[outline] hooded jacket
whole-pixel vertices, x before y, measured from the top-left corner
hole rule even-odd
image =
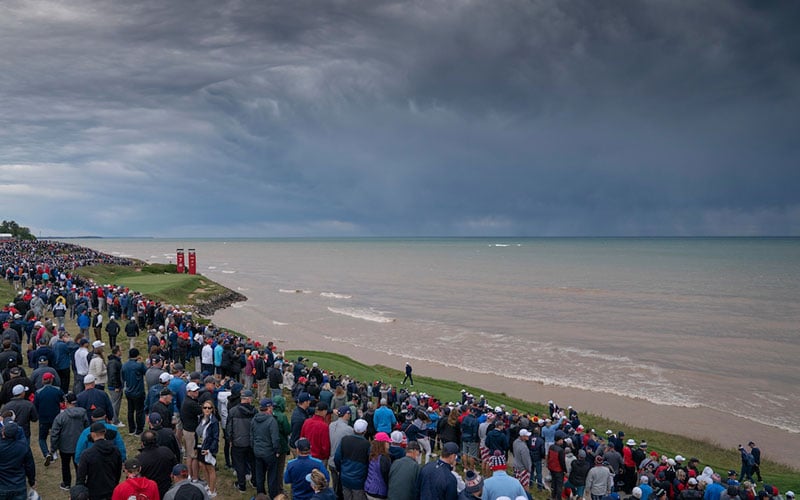
[[[253,418],[251,422],[251,446],[256,457],[266,457],[273,456],[280,453],[280,437],[277,420],[271,415],[259,411]]]
[[[143,494],[148,498],[157,498],[161,496],[156,482],[145,477],[130,477],[115,487],[113,499],[120,498],[122,499],[137,498],[139,494]]]
[[[160,496],[163,496],[169,489],[171,485],[171,479],[170,474],[174,465],[178,464],[178,459],[174,454],[172,450],[165,446],[160,446],[157,443],[153,444],[149,444],[142,448],[140,453],[137,457],[141,465],[141,475],[154,481],[157,485]]]
[[[26,440],[18,439],[18,434],[23,431],[14,424],[13,431],[9,432],[0,440],[0,490],[5,491],[9,491],[26,490],[25,482],[27,476],[28,484],[34,485],[36,481],[35,470],[35,465],[31,449]]]
[[[251,442],[250,429],[251,420],[255,416],[256,410],[252,405],[242,403],[230,410],[227,421],[227,434],[232,446],[241,447],[249,447]]]
[[[276,396],[273,400],[273,417],[276,419],[278,426],[280,442],[280,453],[284,454],[288,454],[290,450],[288,441],[291,433],[291,426],[287,417],[285,414],[285,398],[282,396]]]
[[[120,479],[122,467],[122,457],[117,447],[110,441],[104,439],[96,441],[93,446],[84,452],[78,465],[76,477],[76,485],[83,485],[90,489],[93,498],[106,498],[111,496]]]
[[[85,409],[77,406],[73,406],[66,409],[57,416],[54,421],[50,433],[51,449],[60,451],[61,453],[74,454],[76,450],[77,442],[83,430],[90,425],[88,417]]]

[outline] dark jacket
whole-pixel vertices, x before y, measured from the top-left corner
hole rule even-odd
[[[96,388],[84,390],[77,395],[77,405],[87,410],[87,412],[92,413],[94,409],[100,408],[104,409],[107,416],[113,416],[115,413],[110,398],[106,392]]]
[[[256,457],[265,457],[274,456],[280,452],[280,438],[277,420],[271,415],[261,412],[255,415],[251,421],[251,446]]]
[[[106,324],[105,330],[109,335],[111,337],[115,337],[119,334],[120,330],[120,326],[119,325],[116,321],[115,319],[111,319],[107,325]]]
[[[14,398],[3,406],[0,410],[4,411],[9,410],[13,411],[15,415],[15,421],[23,430],[26,435],[29,439],[31,434],[30,427],[30,422],[37,422],[39,417],[35,407],[30,401],[26,399]]]
[[[162,426],[155,427],[151,425],[151,429],[156,433],[158,440],[158,445],[168,447],[179,459],[181,456],[181,450],[174,432],[173,430]]]
[[[494,451],[499,450],[504,454],[509,450],[509,446],[508,435],[504,432],[497,429],[492,429],[487,434],[485,441],[485,445],[490,451],[490,455],[494,453]]]
[[[340,479],[342,486],[350,489],[362,490],[367,476],[370,448],[370,444],[362,435],[353,435],[351,436],[345,436],[341,441],[334,455],[334,461],[336,468],[340,475]]]
[[[532,461],[535,462],[543,460],[545,456],[545,443],[544,439],[540,436],[533,436],[530,440],[530,456]]]
[[[77,469],[76,480],[76,485],[83,485],[88,487],[90,491],[90,500],[111,498],[114,489],[119,482],[122,468],[122,458],[119,449],[110,441],[103,439],[94,443],[92,447],[82,453]]]
[[[84,429],[90,425],[86,410],[78,406],[74,406],[66,409],[57,416],[54,421],[51,430],[50,437],[52,450],[57,450],[63,453],[74,454],[76,449],[77,442]]]
[[[141,397],[145,396],[145,391],[144,376],[147,369],[144,363],[140,362],[135,359],[129,359],[121,368],[122,378],[125,384],[125,395],[132,397]]]
[[[135,337],[139,335],[139,328],[137,323],[132,319],[126,324],[125,328],[126,336],[129,337]]]
[[[290,447],[294,448],[294,444],[300,437],[303,424],[308,417],[307,411],[298,406],[296,406],[292,413],[290,421],[291,427],[291,434],[289,440]]]
[[[271,389],[279,389],[281,384],[283,383],[283,376],[281,370],[275,367],[270,367],[268,373],[268,384]]]
[[[440,459],[435,462],[430,462],[421,469],[418,478],[418,486],[417,488],[420,493],[419,500],[456,500],[458,497],[456,480],[452,473],[452,469],[450,465]]]
[[[478,432],[479,425],[477,420],[473,414],[469,412],[463,419],[461,423],[461,434],[462,442],[479,442],[480,438]]]
[[[39,422],[46,423],[52,424],[54,420],[61,410],[60,405],[64,395],[60,388],[49,384],[36,391],[34,399],[34,405],[39,415]]]
[[[169,489],[171,485],[171,478],[170,476],[173,466],[178,463],[178,459],[168,447],[156,445],[145,446],[137,457],[141,465],[141,475],[156,482],[158,487],[161,498]]]
[[[229,440],[232,446],[241,447],[249,447],[251,443],[250,431],[251,419],[255,416],[256,410],[252,405],[245,403],[241,403],[229,411],[226,428]]]
[[[0,491],[6,491],[25,490],[26,486],[26,476],[30,486],[36,483],[35,471],[35,465],[32,452],[26,440],[22,439],[18,439],[18,433],[22,431],[17,426],[13,426],[15,430],[6,434],[4,438],[0,439]]]
[[[108,379],[107,388],[110,390],[119,388],[120,389],[123,387],[122,374],[121,375],[122,365],[121,360],[118,356],[110,355],[109,354],[107,362],[107,375]]]
[[[570,473],[568,479],[572,486],[585,486],[587,475],[592,466],[587,460],[579,458],[572,462]]]
[[[220,428],[219,422],[213,414],[208,425],[204,436],[197,436],[197,442],[199,447],[203,450],[208,450],[213,456],[218,452],[219,436]]]
[[[202,409],[197,399],[195,399],[187,395],[185,398],[180,410],[180,418],[183,425],[183,430],[191,432],[195,432],[198,424]]]

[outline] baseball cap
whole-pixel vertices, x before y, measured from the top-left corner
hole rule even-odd
[[[523,437],[528,437],[532,435],[531,432],[526,429],[521,429],[519,433],[520,436]]]
[[[130,458],[125,461],[124,465],[124,469],[132,472],[140,470],[141,466],[139,460],[135,458]]]
[[[177,464],[172,468],[172,472],[171,472],[173,476],[179,476],[188,475],[188,469],[186,465],[181,463],[182,464]]]
[[[155,425],[159,424],[163,422],[162,416],[157,412],[151,412],[148,418],[151,424],[155,424]]]
[[[54,375],[52,373],[48,372],[45,372],[42,377],[44,381],[48,380],[52,380],[54,379]]]
[[[90,432],[93,433],[105,432],[106,428],[103,422],[99,421],[93,422],[90,428]]]
[[[169,373],[164,372],[159,375],[159,380],[162,384],[165,383],[169,382],[171,379],[171,377]]]
[[[452,442],[448,442],[443,445],[442,450],[442,456],[445,457],[453,455],[458,455],[460,451],[458,444]]]
[[[19,384],[16,384],[12,389],[12,396],[16,396],[20,395],[29,390],[29,388],[23,385]]]
[[[298,395],[297,399],[298,403],[303,403],[311,400],[310,394],[306,392],[302,392]]]
[[[310,449],[310,443],[308,439],[304,438],[300,438],[295,442],[295,446],[297,450],[302,452],[309,451]]]
[[[84,378],[83,380],[84,384],[91,384],[96,382],[96,380],[95,376],[91,374],[87,374]]]
[[[186,387],[186,391],[197,391],[199,390],[199,386],[195,383],[193,382],[189,382]]]
[[[265,409],[273,406],[273,402],[272,399],[266,398],[261,398],[259,406],[261,410]]]
[[[65,397],[66,402],[72,403],[76,401],[77,401],[77,396],[72,392],[70,392],[66,394]]]
[[[362,434],[366,431],[368,427],[368,423],[364,420],[363,419],[359,419],[354,422],[353,428],[355,433]]]
[[[339,407],[337,410],[337,412],[340,417],[343,416],[351,411],[349,406],[344,405],[344,406]]]
[[[388,442],[388,443],[392,442],[392,440],[388,434],[384,432],[379,432],[375,435],[374,440],[380,442]]]
[[[97,340],[92,343],[93,348],[98,349],[96,348],[104,347],[105,345],[105,343],[99,340]]]
[[[243,398],[252,398],[254,395],[253,391],[249,389],[246,389],[242,391],[241,396]]]

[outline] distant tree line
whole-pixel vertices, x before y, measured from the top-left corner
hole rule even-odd
[[[3,220],[0,226],[0,233],[9,233],[16,238],[26,240],[36,240],[35,236],[31,233],[29,228],[18,225],[16,221],[9,221]]]

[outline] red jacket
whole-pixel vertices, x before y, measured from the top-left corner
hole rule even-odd
[[[305,420],[301,429],[300,437],[304,437],[309,440],[311,447],[311,456],[324,461],[330,459],[331,449],[330,438],[328,425],[322,417],[316,414]]]

